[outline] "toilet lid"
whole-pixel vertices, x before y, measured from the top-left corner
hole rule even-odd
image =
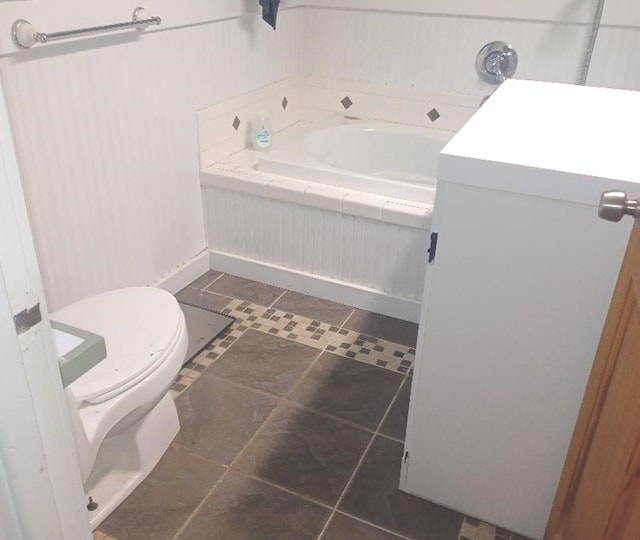
[[[181,313],[179,305],[173,296],[164,290],[150,287],[133,287],[114,290],[84,299],[50,314],[51,319],[103,336],[106,344],[107,357],[75,381],[68,387],[78,404],[83,401],[100,402],[100,397],[108,393],[115,395],[120,387],[128,388],[139,379],[155,369],[171,351],[176,335],[180,330]]]

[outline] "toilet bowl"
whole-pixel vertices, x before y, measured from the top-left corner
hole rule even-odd
[[[177,411],[169,389],[181,368],[187,349],[187,334],[184,316],[175,298],[165,290],[149,287],[134,287],[115,290],[84,299],[51,314],[50,319],[104,336],[108,357],[65,388],[77,455],[86,494],[97,506],[91,505],[88,510],[91,525],[94,530],[133,490],[149,473],[160,459],[179,430]]]

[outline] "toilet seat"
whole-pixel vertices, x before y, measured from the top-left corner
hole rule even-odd
[[[181,325],[182,315],[179,305],[173,296],[164,290],[150,287],[135,287],[115,290],[84,299],[51,314],[51,318],[62,323],[90,331],[104,337],[107,348],[107,357],[94,367],[67,387],[76,404],[97,404],[111,399],[137,384],[156,370],[178,345],[183,331]]]

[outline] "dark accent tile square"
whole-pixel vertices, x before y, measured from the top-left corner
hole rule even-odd
[[[215,292],[264,306],[268,306],[276,300],[285,290],[273,286],[231,275],[225,274],[208,288],[208,291]]]
[[[192,282],[189,286],[190,287],[198,289],[203,289],[209,285],[223,273],[212,270],[210,270]]]
[[[418,325],[414,323],[379,314],[358,309],[357,308],[344,325],[348,329],[396,343],[399,343],[411,347],[415,347],[417,338]]]
[[[289,396],[291,400],[369,428],[375,429],[400,385],[402,378],[399,374],[367,364],[324,352],[313,367],[297,385]]]
[[[434,122],[439,119],[441,115],[440,116],[439,110],[438,112],[436,108],[432,108],[427,114],[427,115],[431,122]]]
[[[176,400],[181,428],[176,438],[175,443],[190,449],[199,455],[227,465],[231,462],[264,421],[277,404],[277,399],[240,386],[231,382],[215,376],[211,371],[206,371],[191,387]]]
[[[283,402],[240,456],[237,464],[238,468],[250,474],[331,505],[335,504],[362,455],[372,435],[367,432],[333,419],[313,413],[289,403]]]
[[[131,538],[143,540],[156,540],[171,539],[222,475],[224,468],[209,461],[193,455],[173,444],[167,451],[153,471],[100,526],[101,531],[124,540]]]
[[[281,101],[281,105],[284,111],[285,109],[286,111],[289,102],[286,96],[284,96],[282,102]]]
[[[232,380],[243,385],[279,396],[283,396],[291,389],[311,363],[318,353],[316,349],[303,344],[253,330],[248,330],[221,359],[211,366],[210,371],[217,376]]]
[[[322,537],[322,540],[398,540],[402,537],[387,532],[340,513],[336,513],[333,517],[328,527]]]
[[[204,291],[199,290],[191,287],[187,287],[178,292],[175,296],[178,301],[187,304],[213,311],[220,312],[228,305],[232,298],[230,298]]]
[[[346,109],[350,108],[353,104],[352,100],[348,97],[350,96],[345,96],[341,101],[342,106],[343,104],[344,109]]]
[[[405,437],[408,413],[412,380],[409,378],[403,382],[403,386],[381,428],[380,432],[384,434],[395,438],[404,441]]]
[[[316,540],[330,514],[330,510],[231,470],[199,510],[190,524],[182,534],[179,540]]]
[[[385,528],[417,540],[457,540],[462,523],[462,514],[400,491],[398,488],[403,447],[402,443],[381,437],[377,437],[367,454],[340,506],[340,510],[359,517]]]
[[[232,123],[232,127],[237,131],[239,127],[241,122],[239,118],[236,115]]]

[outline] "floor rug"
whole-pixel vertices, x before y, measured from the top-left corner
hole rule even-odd
[[[234,322],[234,318],[209,310],[180,302],[185,317],[188,334],[188,348],[184,364],[191,360],[197,355],[222,332]]]

